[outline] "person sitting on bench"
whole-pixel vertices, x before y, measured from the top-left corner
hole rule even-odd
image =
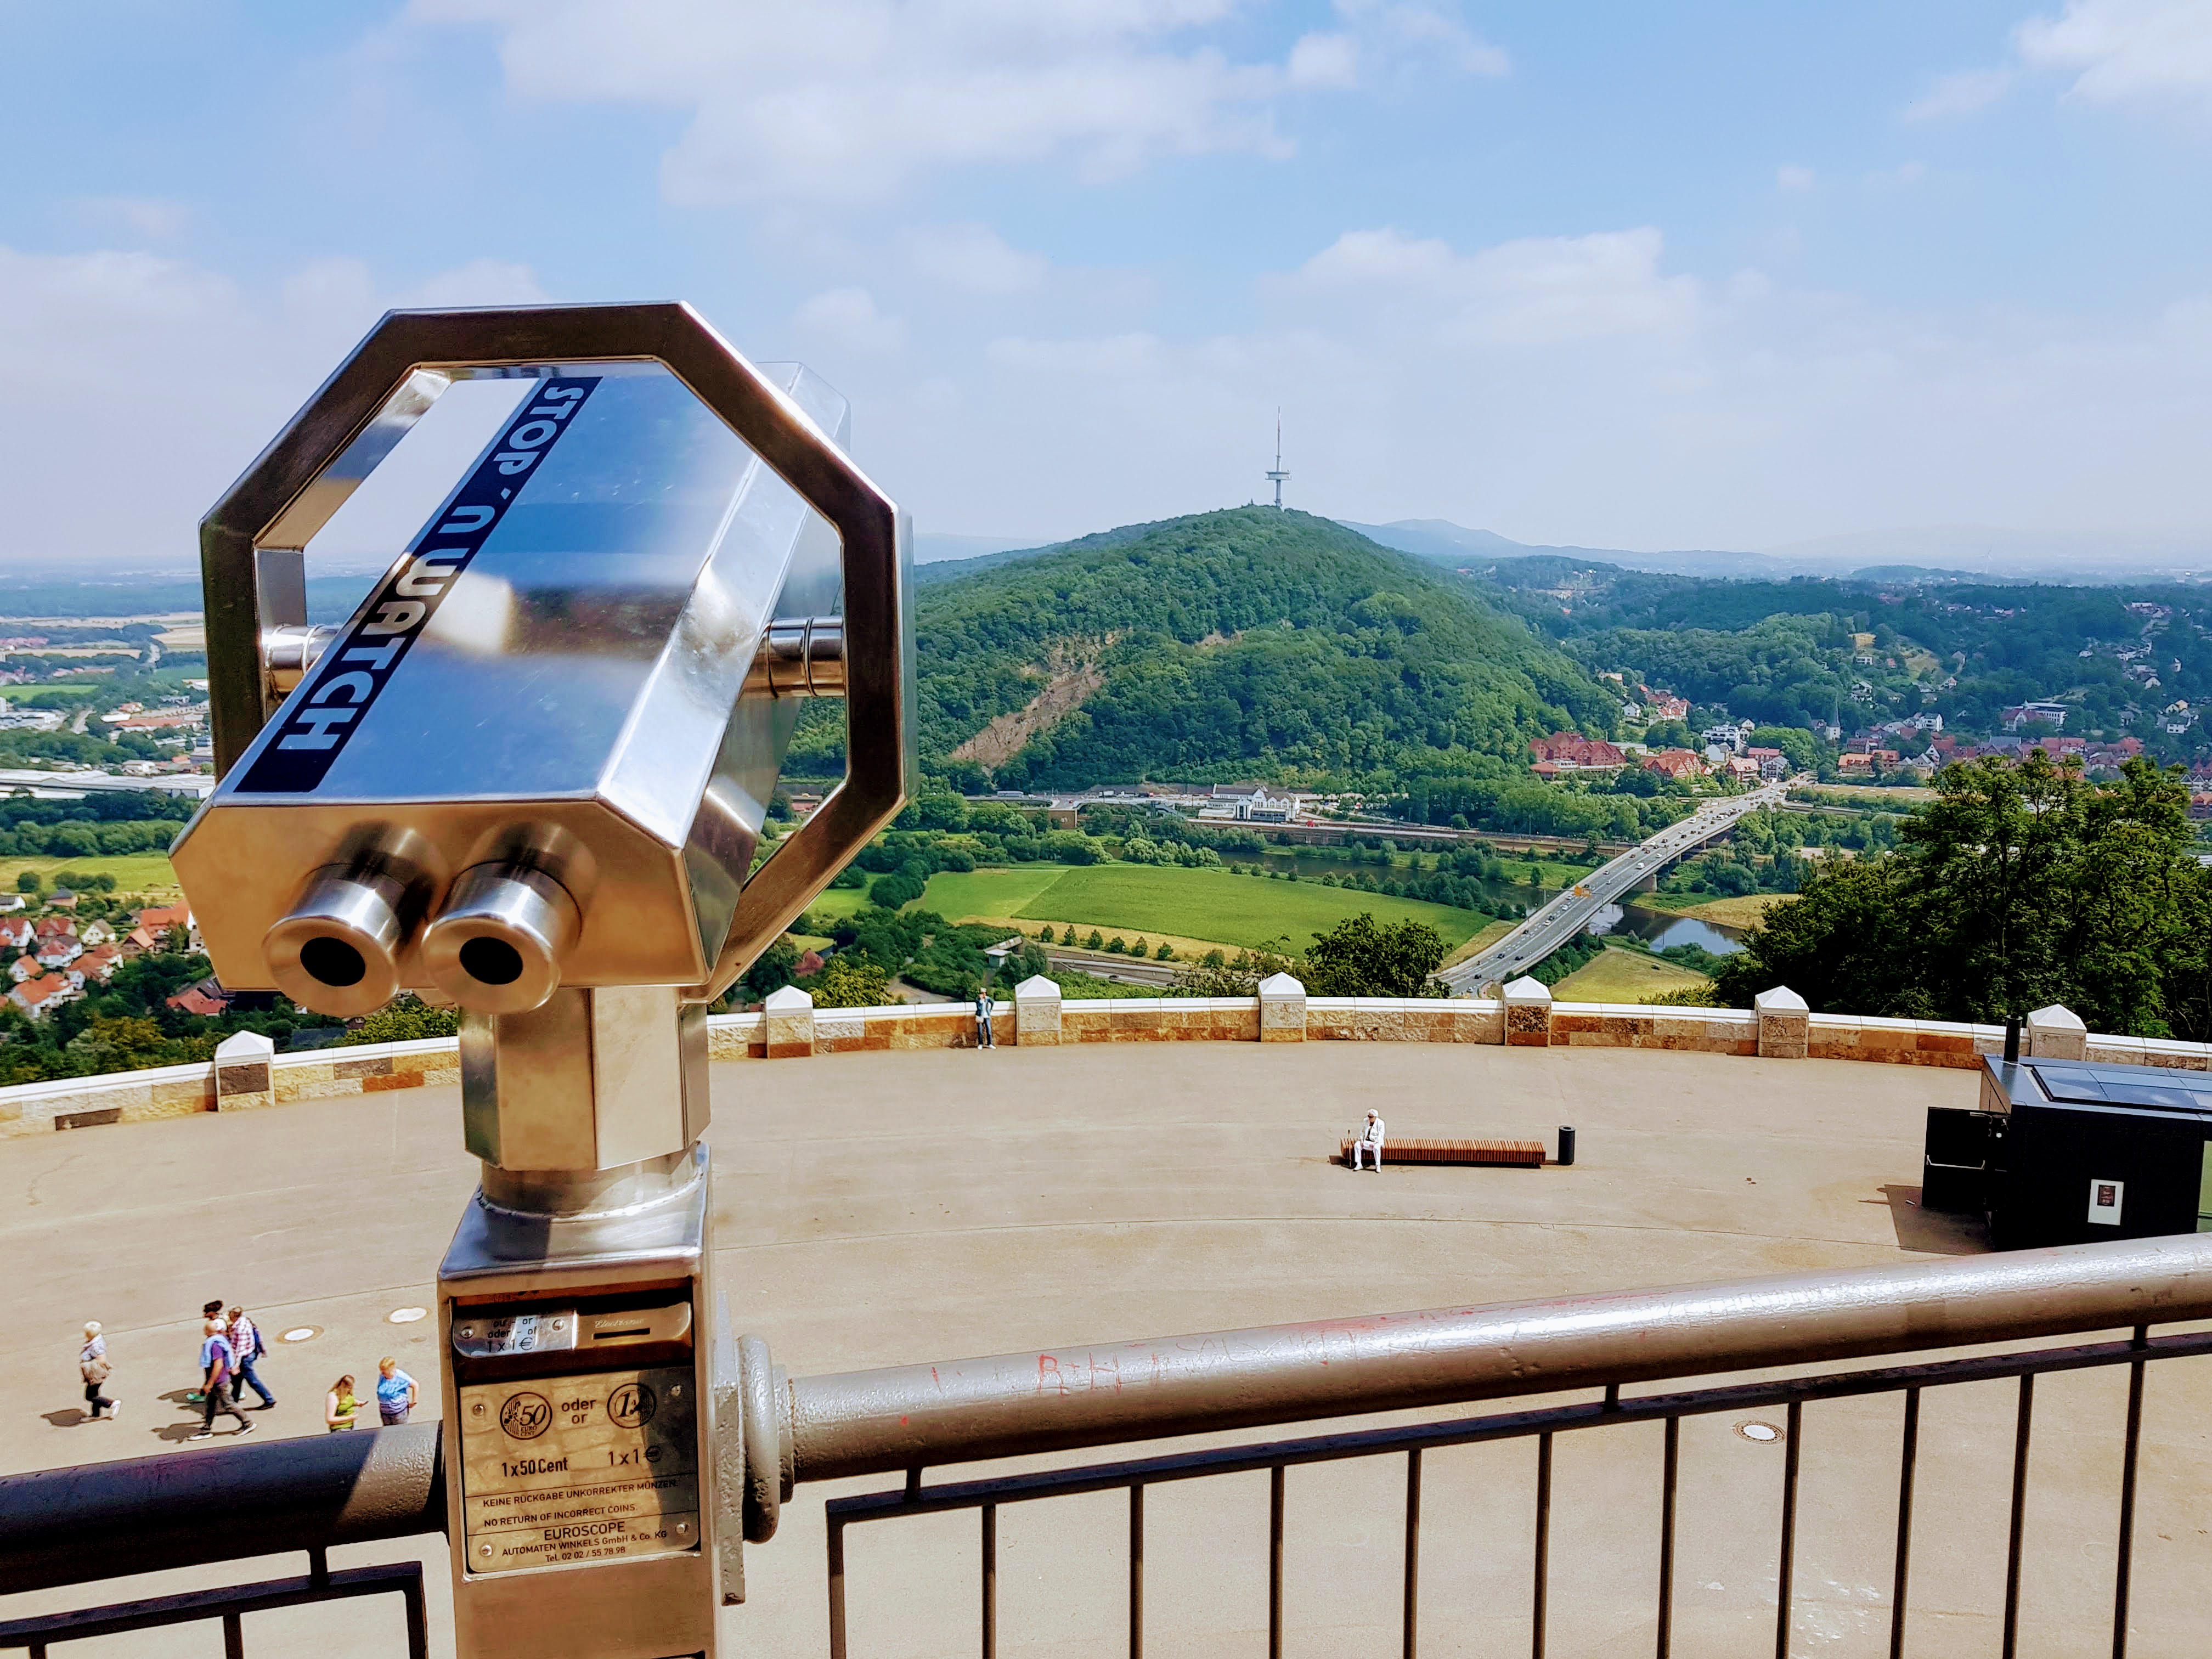
[[[1359,1169],[1363,1148],[1371,1158],[1373,1167],[1378,1173],[1384,1139],[1384,1124],[1375,1109],[1370,1109],[1366,1115],[1366,1121],[1352,1144],[1352,1167],[1356,1170]]]

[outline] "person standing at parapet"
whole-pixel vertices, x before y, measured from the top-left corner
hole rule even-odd
[[[1364,1123],[1352,1146],[1352,1167],[1356,1170],[1360,1168],[1363,1152],[1370,1158],[1373,1169],[1378,1173],[1384,1141],[1384,1123],[1376,1110],[1369,1109]]]
[[[204,1370],[203,1391],[204,1418],[201,1428],[188,1437],[194,1442],[211,1438],[214,1417],[221,1411],[234,1418],[240,1425],[234,1434],[240,1436],[252,1432],[255,1425],[236,1405],[231,1391],[231,1378],[234,1371],[234,1353],[219,1321],[210,1319],[202,1344],[201,1360]]]
[[[103,1385],[113,1369],[108,1360],[101,1326],[97,1321],[85,1324],[79,1360],[81,1376],[83,1382],[89,1420],[110,1419],[120,1412],[118,1401],[104,1395]]]
[[[386,1427],[407,1423],[410,1411],[417,1402],[418,1390],[416,1380],[398,1368],[396,1359],[386,1356],[379,1361],[380,1374],[376,1387],[380,1423]]]
[[[978,1048],[992,1048],[995,1047],[992,1028],[992,1020],[995,1006],[988,982],[979,981],[975,990],[974,1006]]]
[[[272,1407],[277,1401],[258,1376],[254,1364],[267,1352],[257,1328],[240,1306],[234,1305],[228,1309],[226,1334],[234,1353],[240,1395],[248,1387],[260,1398],[260,1410]]]

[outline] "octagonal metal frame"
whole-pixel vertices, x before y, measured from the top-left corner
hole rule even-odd
[[[228,773],[273,712],[265,702],[262,636],[274,611],[304,604],[270,592],[262,556],[302,547],[455,379],[551,373],[597,362],[657,362],[674,374],[833,527],[841,540],[846,654],[847,776],[817,811],[745,883],[731,931],[708,981],[688,993],[700,1000],[719,996],[798,917],[847,860],[895,816],[914,785],[917,715],[908,522],[892,501],[795,403],[774,386],[689,305],[673,302],[388,312],[201,520],[200,541],[212,720],[218,775]]]

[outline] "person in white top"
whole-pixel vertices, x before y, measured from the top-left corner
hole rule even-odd
[[[1352,1145],[1352,1167],[1356,1170],[1361,1167],[1361,1156],[1364,1150],[1371,1160],[1372,1168],[1378,1173],[1384,1139],[1384,1123],[1376,1110],[1370,1109],[1366,1113],[1366,1121]]]

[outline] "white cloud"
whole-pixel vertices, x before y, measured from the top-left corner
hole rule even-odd
[[[75,217],[103,231],[119,227],[129,231],[135,238],[143,241],[158,242],[172,240],[188,228],[193,216],[190,205],[172,199],[125,195],[84,198],[76,204]]]
[[[197,520],[386,308],[398,304],[476,303],[542,297],[526,270],[486,261],[464,266],[399,292],[383,288],[358,260],[322,261],[292,272],[269,292],[254,291],[188,262],[131,251],[33,255],[0,248],[0,374],[15,393],[0,409],[0,492],[10,507],[0,559],[121,558],[139,563],[197,564]]]
[[[1279,296],[1340,295],[1364,292],[1387,294],[1392,313],[1402,324],[1434,327],[1443,338],[1498,346],[1534,346],[1680,328],[1692,319],[1698,303],[1697,284],[1686,277],[1663,277],[1657,270],[1663,240],[1655,228],[1576,237],[1520,239],[1462,256],[1440,240],[1411,240],[1391,229],[1346,233],[1290,277],[1271,285]]]
[[[958,290],[983,295],[1006,296],[1036,289],[1045,279],[1050,263],[1042,256],[1013,248],[988,225],[969,223],[915,227],[902,233],[898,241],[908,263],[921,275]]]
[[[1994,68],[1955,72],[1939,76],[1928,93],[1905,109],[1901,117],[1909,123],[1953,118],[1977,112],[2000,100],[2013,85],[2015,75],[2010,68]]]
[[[1804,192],[1813,189],[1817,180],[1814,171],[1808,167],[1794,165],[1784,165],[1777,168],[1777,186],[1782,191],[1790,192]]]
[[[1249,319],[1223,332],[1190,337],[1160,330],[1010,329],[977,351],[963,342],[909,374],[892,366],[844,386],[866,415],[870,468],[926,525],[976,532],[1006,525],[1067,534],[1264,495],[1274,405],[1283,404],[1292,505],[1352,518],[1442,516],[1530,539],[1617,546],[1768,546],[1832,532],[1893,523],[2014,523],[2057,527],[2212,524],[2196,435],[2212,422],[2212,294],[2114,322],[1991,310],[1917,313],[1788,285],[1759,270],[1705,284],[1670,268],[1662,237],[1649,228],[1464,248],[1382,228],[1350,232],[1262,286]]]
[[[406,16],[416,26],[489,24],[496,29],[507,85],[531,98],[641,102],[688,112],[689,125],[662,160],[662,192],[678,205],[712,206],[759,200],[845,204],[880,200],[929,172],[969,165],[1063,161],[1090,179],[1115,179],[1164,156],[1232,152],[1285,158],[1292,148],[1273,125],[1273,102],[1287,91],[1352,85],[1370,41],[1382,58],[1418,52],[1469,73],[1503,74],[1505,59],[1444,11],[1407,0],[1339,0],[1351,33],[1305,36],[1284,63],[1237,62],[1201,34],[1245,8],[1241,0],[412,0]]]
[[[1300,38],[1294,45],[1286,66],[1290,85],[1300,88],[1350,88],[1358,82],[1358,54],[1357,44],[1351,35],[1340,33],[1310,33]]]
[[[1506,52],[1476,36],[1447,9],[1412,0],[1334,0],[1337,13],[1394,56],[1445,64],[1465,73],[1495,77],[1509,74],[1511,66]]]
[[[905,326],[902,319],[882,314],[872,294],[865,289],[848,285],[817,294],[805,301],[794,314],[794,325],[803,332],[843,350],[872,354],[895,351],[905,343]]]
[[[2071,94],[2092,102],[2177,101],[2212,106],[2212,6],[2201,0],[2069,0],[2059,17],[2032,19],[2019,28],[2014,40],[2021,59],[2031,67],[2075,74]]]

